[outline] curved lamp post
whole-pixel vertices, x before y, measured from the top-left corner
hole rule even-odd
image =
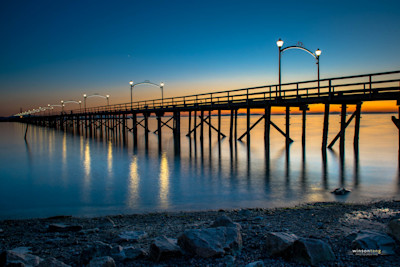
[[[86,114],[86,99],[92,97],[98,97],[105,98],[107,101],[107,106],[109,106],[109,99],[110,95],[108,95],[104,96],[96,93],[92,95],[87,96],[89,95],[85,94],[83,94],[84,100],[84,111]],[[79,102],[81,102],[80,100]]]
[[[66,105],[64,104],[71,103],[79,104],[80,111],[81,109],[81,101],[69,100],[68,101],[64,101],[63,103],[64,107]]]
[[[163,105],[163,94],[164,84],[165,86],[164,82],[159,83],[161,84],[156,84],[151,82],[147,80],[143,81],[145,82],[141,82],[134,84],[134,83],[132,80],[129,82],[131,91],[130,90],[131,94],[131,110],[132,108],[132,93],[133,87],[138,86],[136,85],[147,84],[152,85],[160,88],[161,89],[162,103]]]
[[[314,53],[307,49],[301,46],[296,45],[294,46],[290,46],[282,49],[282,47],[284,43],[280,38],[277,42],[277,44],[279,51],[279,96],[281,96],[281,55],[285,50],[294,49],[299,49],[304,51],[308,53],[313,56],[316,60],[317,67],[318,83],[318,95],[320,92],[320,78],[319,61],[319,57],[321,54],[321,50],[319,49],[316,50],[315,53]]]

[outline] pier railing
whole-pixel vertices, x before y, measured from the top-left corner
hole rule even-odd
[[[284,102],[290,100],[315,100],[323,98],[339,96],[360,95],[368,95],[392,92],[400,92],[400,71],[393,71],[377,73],[321,79],[318,87],[318,80],[314,80],[281,84],[281,91],[278,84],[247,88],[207,93],[158,99],[139,101],[131,103],[116,104],[112,105],[86,108],[85,113],[117,112],[132,111],[155,110],[165,111],[178,108],[187,109],[199,107],[206,108],[216,108],[226,106],[241,106],[252,103],[267,103],[273,101],[280,101]],[[82,109],[65,111],[67,113],[84,113]]]

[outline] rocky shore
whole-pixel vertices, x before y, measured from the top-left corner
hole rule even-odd
[[[316,203],[287,208],[226,210],[194,212],[177,212],[125,215],[90,218],[78,218],[67,216],[61,216],[44,219],[8,220],[0,221],[0,266],[238,266],[284,266],[313,265],[336,266],[398,266],[400,262],[400,201],[382,201],[362,204],[328,203]]]

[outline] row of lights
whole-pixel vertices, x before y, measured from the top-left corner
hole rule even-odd
[[[316,63],[318,68],[318,95],[320,92],[320,79],[319,62],[319,58],[322,52],[318,49],[313,53],[309,50],[301,46],[295,45],[297,46],[289,46],[285,48],[282,48],[284,43],[280,38],[277,42],[277,44],[279,51],[279,96],[281,96],[281,55],[285,50],[292,49],[300,49],[305,51],[309,53],[316,59]],[[161,89],[162,97],[162,103],[163,101],[163,93],[164,83],[161,81],[160,85],[147,81],[141,82],[135,84],[132,80],[128,83],[130,84],[130,88],[131,108],[133,103],[132,95],[133,87],[142,84],[148,84],[156,86]],[[35,109],[16,114],[15,116],[22,116],[31,114],[43,111],[54,108],[54,106],[61,106],[59,105],[52,105],[48,104],[48,107],[39,107],[39,109]],[[86,98],[89,97],[96,96],[103,97],[107,99],[107,107],[109,104],[109,95],[103,96],[96,94],[90,96],[84,95],[84,108],[86,112]],[[75,103],[79,104],[81,110],[81,101],[75,101],[71,100],[69,101],[65,101],[61,100],[62,113],[64,110],[65,103]]]

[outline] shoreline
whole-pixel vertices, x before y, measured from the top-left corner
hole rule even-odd
[[[395,255],[367,257],[353,255],[351,234],[361,230],[368,230],[389,233],[388,224],[393,218],[400,218],[400,200],[382,200],[363,203],[325,202],[309,203],[287,207],[269,208],[226,209],[202,211],[189,211],[155,212],[126,215],[117,215],[90,217],[59,216],[41,219],[0,220],[0,252],[25,247],[25,253],[39,257],[43,260],[53,258],[70,266],[81,266],[89,263],[94,256],[111,256],[117,266],[184,266],[244,266],[261,260],[265,266],[296,266],[296,262],[286,258],[268,256],[265,250],[265,235],[271,232],[282,232],[291,233],[302,238],[314,238],[329,244],[335,256],[335,260],[331,260],[324,263],[330,266],[337,265],[369,265],[373,264],[389,266],[400,261],[399,241],[396,244]],[[232,253],[206,258],[183,251],[179,256],[174,255],[157,262],[151,255],[150,248],[156,239],[162,236],[177,239],[184,231],[192,229],[209,229],[220,216],[226,216],[240,225],[242,246],[239,252]],[[138,236],[120,238],[123,233],[133,233]],[[133,251],[136,256],[126,256]],[[90,254],[88,250],[98,252]]]

